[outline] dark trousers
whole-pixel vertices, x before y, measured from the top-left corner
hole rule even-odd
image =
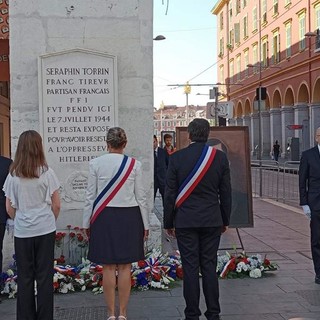
[[[311,230],[311,250],[314,267],[315,272],[318,278],[319,276],[320,278],[320,211],[312,211],[311,216],[310,228]]]
[[[48,234],[40,236],[25,238],[19,238],[15,237],[14,241],[16,257],[18,278],[17,313],[17,320],[53,320],[53,272],[54,250],[55,232],[53,232]],[[34,283],[35,279],[37,284],[37,295],[35,298]]]
[[[3,246],[3,241],[5,233],[5,228],[6,224],[4,223],[0,223],[0,274],[1,274],[3,270],[2,271],[3,265],[3,252],[2,254]],[[2,284],[0,282],[0,289]]]
[[[164,185],[160,185],[157,178],[155,178],[154,181],[154,199],[155,199],[158,189],[161,196],[163,204],[163,208],[164,206],[164,189],[165,189]]]
[[[219,289],[218,278],[216,273],[217,259],[217,253],[219,245],[221,233],[221,227],[206,227],[202,228],[176,228],[176,236],[181,257],[184,276],[183,287],[183,293],[186,304],[185,313],[186,320],[199,320],[201,313],[199,306],[200,295],[199,272],[201,270],[203,291],[207,308],[205,314],[206,318],[210,320],[219,319],[220,310],[219,299]]]

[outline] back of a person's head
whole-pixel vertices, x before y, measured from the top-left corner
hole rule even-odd
[[[48,168],[45,158],[42,142],[42,138],[38,132],[34,130],[29,130],[22,133],[19,138],[16,152],[14,161],[10,169],[10,173],[20,177],[31,178],[35,178],[40,176],[42,170]]]
[[[113,148],[115,149],[119,149],[124,147],[126,145],[127,141],[127,137],[125,132],[124,129],[123,129],[119,127],[113,127],[109,129],[107,135],[107,144]]]
[[[206,119],[196,118],[189,123],[188,127],[189,139],[193,142],[206,142],[208,138],[210,130],[210,125],[208,121]]]

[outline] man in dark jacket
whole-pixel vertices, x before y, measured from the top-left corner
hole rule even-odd
[[[316,274],[315,283],[320,284],[320,126],[316,131],[316,135],[315,139],[318,145],[310,149],[303,152],[302,155],[299,168],[299,182],[300,204],[302,207],[304,212],[311,220],[310,226],[311,234],[311,250],[315,273]]]
[[[5,231],[6,222],[8,217],[5,204],[6,200],[4,193],[2,190],[5,181],[9,171],[9,167],[12,161],[12,160],[2,156],[0,156],[0,275],[2,272],[3,255],[2,252],[3,246],[3,242]],[[3,284],[1,282],[0,284],[0,289]]]
[[[158,141],[156,136],[154,135],[153,145],[154,149],[154,197],[155,199],[158,189],[163,201],[164,197],[165,182],[166,176],[167,166],[168,168],[169,157],[166,151],[158,146]]]
[[[189,146],[171,155],[167,175],[164,206],[164,226],[169,236],[176,236],[181,256],[184,275],[183,293],[186,302],[185,315],[185,320],[199,320],[201,313],[199,306],[200,291],[199,280],[199,268],[202,275],[203,290],[207,308],[205,315],[207,319],[212,320],[220,319],[219,291],[218,280],[216,272],[217,256],[221,233],[226,231],[230,219],[231,209],[231,189],[229,164],[226,153],[206,145],[210,129],[208,121],[204,119],[194,119],[188,126],[189,138],[191,142]]]

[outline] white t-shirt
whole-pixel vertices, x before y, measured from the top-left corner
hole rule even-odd
[[[16,213],[14,221],[14,236],[20,238],[25,238],[43,235],[56,231],[55,218],[51,208],[51,197],[54,192],[59,189],[60,184],[56,175],[53,170],[50,168],[41,174],[39,178],[24,178],[8,175],[4,184],[3,189],[5,196],[10,199],[12,207],[16,209]]]

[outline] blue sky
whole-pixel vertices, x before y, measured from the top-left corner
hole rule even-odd
[[[167,0],[154,0],[154,36],[161,34],[165,36],[167,40],[159,41],[154,41],[154,107],[159,108],[162,100],[165,105],[174,104],[183,107],[186,103],[186,96],[183,91],[183,87],[175,88],[166,85],[183,84],[187,81],[191,84],[211,84],[217,82],[217,71],[215,63],[217,62],[216,17],[210,13],[217,0],[170,0],[167,13],[166,15],[167,4]],[[188,99],[190,105],[205,105],[209,100],[207,95],[197,95],[195,93],[208,94],[210,87],[204,86],[192,87],[191,93]]]

